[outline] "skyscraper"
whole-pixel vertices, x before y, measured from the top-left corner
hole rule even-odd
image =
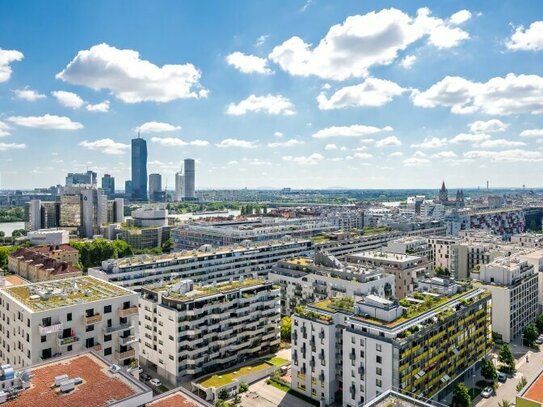
[[[154,201],[159,201],[160,199],[160,194],[162,190],[161,183],[161,175],[157,173],[154,173],[149,175],[149,200]]]
[[[194,159],[184,159],[184,184],[185,186],[184,197],[190,199],[195,199],[195,163]]]
[[[115,192],[115,178],[109,174],[105,174],[102,178],[101,181],[101,185],[104,192],[108,198],[112,198]]]
[[[181,201],[184,197],[185,184],[185,180],[184,175],[182,171],[180,171],[175,174],[175,190],[174,201]]]
[[[147,148],[146,141],[138,136],[138,138],[132,140],[131,160],[132,186],[132,199],[144,201],[147,200]]]

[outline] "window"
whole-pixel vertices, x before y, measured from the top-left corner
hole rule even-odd
[[[382,357],[380,356],[376,356],[376,362],[378,363],[382,363]]]
[[[46,342],[46,336],[41,336],[41,343]]]
[[[108,356],[112,354],[112,349],[110,346],[109,348],[105,348],[104,351],[104,356]]]
[[[67,316],[67,321],[72,321],[72,313],[68,313]]]
[[[112,306],[111,305],[107,305],[105,306],[104,307],[104,314],[111,313],[112,310]]]
[[[380,344],[376,344],[376,351],[381,352],[382,350],[382,345]]]
[[[69,352],[72,351],[73,347],[72,345],[68,345],[67,347],[67,351]]]
[[[104,342],[108,342],[111,341],[112,337],[111,333],[110,335],[104,335]]]
[[[376,369],[376,373],[378,376],[382,376],[382,368],[378,367]]]
[[[94,331],[94,325],[90,325],[86,326],[86,332],[89,332]]]

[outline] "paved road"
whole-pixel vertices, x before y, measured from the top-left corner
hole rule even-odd
[[[286,393],[270,385],[266,385],[266,379],[256,382],[249,387],[249,391],[243,394],[241,405],[243,407],[278,407],[276,406],[285,407],[310,407],[312,405],[292,395]]]

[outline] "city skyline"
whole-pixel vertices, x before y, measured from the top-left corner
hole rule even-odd
[[[436,188],[444,180],[455,189],[483,187],[488,179],[492,187],[543,187],[543,176],[538,169],[543,159],[543,124],[538,116],[543,110],[543,75],[538,68],[543,60],[543,22],[538,20],[542,7],[532,2],[505,1],[495,5],[462,1],[444,4],[382,2],[377,6],[350,1],[342,2],[341,7],[316,0],[300,0],[286,4],[273,1],[254,3],[239,1],[228,5],[208,2],[185,4],[166,1],[156,8],[145,2],[97,2],[92,5],[59,2],[46,6],[37,2],[3,3],[0,18],[0,167],[2,189],[45,187],[62,183],[66,173],[91,169],[101,175],[111,174],[120,188],[130,177],[130,142],[139,132],[148,144],[148,174],[161,173],[163,189],[175,190],[175,176],[186,157],[194,157],[198,170],[197,189],[261,187],[384,189],[395,188]],[[53,29],[40,21],[56,21]]]

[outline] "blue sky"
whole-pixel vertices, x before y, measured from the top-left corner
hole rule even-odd
[[[251,187],[290,187],[411,188],[439,186],[443,178],[451,187],[475,187],[489,181],[492,186],[543,186],[543,71],[543,5],[533,1],[362,2],[358,1],[115,1],[34,1],[16,2],[0,0],[0,167],[2,188],[28,188],[62,183],[66,172],[90,169],[115,175],[119,187],[130,174],[129,142],[139,128],[148,142],[150,172],[161,172],[169,189],[173,188],[173,175],[185,157],[197,158],[197,187],[228,188]]]

